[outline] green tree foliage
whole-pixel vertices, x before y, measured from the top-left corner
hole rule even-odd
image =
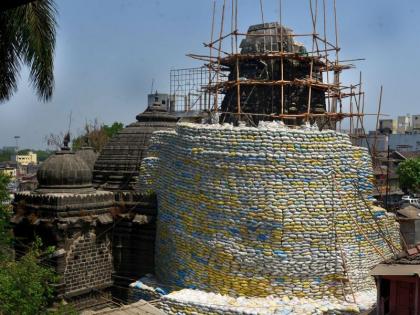
[[[111,138],[124,128],[124,127],[123,123],[119,122],[114,122],[111,126],[105,125],[102,127],[109,138]]]
[[[54,290],[52,284],[58,280],[56,275],[53,270],[40,264],[42,253],[40,250],[41,245],[39,241],[20,259],[16,261],[11,259],[7,259],[0,262],[0,313],[5,314],[26,314],[30,315],[35,314],[45,314],[47,307],[52,301]]]
[[[40,150],[34,150],[36,151],[32,151],[37,154],[37,158],[39,162],[42,162],[46,160],[49,156],[53,154],[53,152],[52,151]]]
[[[124,125],[119,122],[115,122],[111,125],[100,124],[96,118],[93,122],[85,124],[84,131],[81,135],[74,139],[72,143],[72,149],[77,150],[84,146],[89,146],[93,148],[96,152],[100,152],[109,140],[121,130],[123,129]]]
[[[16,153],[15,152],[14,150],[0,150],[0,162],[9,161],[11,160],[11,156]]]
[[[19,260],[15,260],[12,253],[12,237],[11,228],[9,224],[10,214],[10,210],[5,204],[9,197],[7,190],[7,185],[10,179],[0,173],[0,314],[9,315],[74,314],[75,314],[71,307],[60,307],[53,311],[48,310],[48,307],[54,299],[54,289],[53,284],[59,280],[57,275],[52,268],[45,266],[45,258],[53,251],[52,247],[46,250],[41,250],[42,244],[38,237],[35,242]]]
[[[56,37],[56,22],[55,18],[56,12],[55,5],[53,0],[36,0],[38,1],[25,2],[20,1],[23,5],[9,6],[5,6],[0,12],[0,102],[8,100],[17,89],[17,80],[19,76],[19,71],[22,64],[27,65],[30,69],[30,81],[37,92],[39,98],[45,101],[49,100],[52,96],[54,86],[53,65],[53,61]]]
[[[420,192],[420,159],[418,158],[416,159],[409,159],[399,164],[397,171],[401,188],[413,192]]]
[[[9,201],[9,194],[7,190],[7,186],[10,180],[9,177],[5,176],[4,174],[0,173],[0,262],[10,253],[9,249],[11,237],[10,229],[8,223],[10,218],[8,209],[5,202]]]

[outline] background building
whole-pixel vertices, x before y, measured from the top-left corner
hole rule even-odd
[[[391,150],[405,151],[420,151],[420,133],[412,133],[408,134],[392,134],[388,136],[388,143]]]
[[[415,133],[420,132],[420,115],[412,115],[408,114],[404,116],[400,116],[396,119],[383,119],[379,121],[378,131],[383,134],[398,134]]]
[[[392,134],[397,132],[397,121],[393,119],[384,119],[379,121],[379,129],[380,133],[387,134]]]
[[[12,178],[12,179],[16,178],[17,174],[17,169],[13,167],[0,167],[0,174],[3,174]]]
[[[412,118],[412,127],[414,132],[419,131],[420,131],[420,115],[413,115]]]
[[[402,133],[409,132],[411,129],[411,125],[412,121],[411,120],[411,116],[408,114],[404,116],[399,116],[397,119],[397,133]]]
[[[13,155],[12,157],[12,161],[16,162],[21,165],[26,166],[32,163],[33,164],[37,164],[37,154],[32,152],[33,151],[30,151],[26,154],[21,154]]]
[[[153,94],[149,94],[148,97],[148,107],[155,107],[156,109],[160,109],[165,111],[169,111],[170,110],[170,106],[171,104],[169,95],[164,93],[158,93],[157,91]]]

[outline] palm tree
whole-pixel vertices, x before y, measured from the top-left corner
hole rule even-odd
[[[52,96],[54,85],[53,66],[54,48],[55,50],[56,20],[55,21],[56,10],[54,0],[1,0],[0,9],[0,102],[8,100],[17,89],[17,80],[19,76],[19,71],[22,64],[27,65],[30,69],[30,82],[35,89],[39,98],[44,101],[50,100]]]

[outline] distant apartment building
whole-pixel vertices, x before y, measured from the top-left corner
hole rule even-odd
[[[370,132],[368,135],[366,140],[361,140],[359,145],[367,147],[367,142],[371,148],[372,147],[372,143],[378,142],[380,143],[376,146],[376,150],[381,151],[387,150],[389,145],[390,150],[394,150],[407,152],[412,151],[420,151],[420,114],[414,115],[408,114],[404,116],[400,116],[396,119],[380,119],[377,133],[382,136],[375,135],[375,132]]]
[[[397,133],[402,134],[411,131],[412,121],[411,115],[408,114],[404,116],[398,116],[397,121]]]
[[[28,166],[30,164],[37,164],[37,154],[30,151],[27,154],[15,155],[12,156],[12,160],[20,165],[24,166]]]
[[[379,121],[379,131],[383,134],[392,134],[397,132],[398,124],[397,125],[397,120],[393,119],[383,119]]]
[[[404,116],[398,116],[397,119],[383,119],[379,120],[378,132],[385,134],[402,134],[416,132],[420,132],[420,115],[412,115],[408,114]]]
[[[17,169],[12,167],[0,167],[0,174],[2,174],[12,178],[12,179],[16,178],[17,174]]]
[[[412,118],[412,128],[413,132],[420,132],[420,115],[413,115]]]

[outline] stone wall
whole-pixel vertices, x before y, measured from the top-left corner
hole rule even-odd
[[[23,254],[34,239],[35,235],[41,238],[44,247],[51,246],[55,247],[55,253],[47,261],[55,270],[60,277],[60,281],[56,288],[56,297],[65,299],[76,307],[82,309],[90,305],[103,304],[105,299],[99,297],[109,295],[109,289],[112,285],[113,262],[112,257],[111,234],[113,219],[112,215],[114,202],[114,195],[110,192],[101,191],[87,194],[61,193],[51,193],[21,192],[16,195],[14,202],[14,215],[11,220],[13,224],[14,236],[19,240],[14,247],[19,253]]]
[[[134,279],[138,279],[146,274],[154,272],[154,244],[156,231],[155,216],[140,216],[147,218],[142,222],[135,220],[141,215],[137,215],[133,218],[117,219],[113,229],[113,258],[114,272],[113,277],[114,285],[113,292],[114,296],[123,301],[130,301],[128,286]]]
[[[88,232],[75,234],[71,239],[66,240],[67,246],[64,271],[65,295],[74,295],[84,291],[93,288],[97,289],[109,287],[112,283],[111,277],[112,273],[112,257],[111,242],[109,233],[98,237],[93,229]]]
[[[356,291],[370,288],[374,285],[368,274],[369,268],[399,250],[398,226],[393,216],[386,213],[383,209],[374,207],[370,198],[372,174],[369,155],[366,150],[352,146],[347,135],[331,131],[320,131],[316,128],[287,129],[277,123],[263,124],[258,128],[179,123],[175,132],[157,132],[147,160],[152,176],[145,171],[144,181],[158,193],[158,213],[156,251],[156,275],[162,283],[184,288],[189,288],[224,294],[264,297],[269,295],[320,298],[331,296],[340,297],[349,292],[350,285]]]

